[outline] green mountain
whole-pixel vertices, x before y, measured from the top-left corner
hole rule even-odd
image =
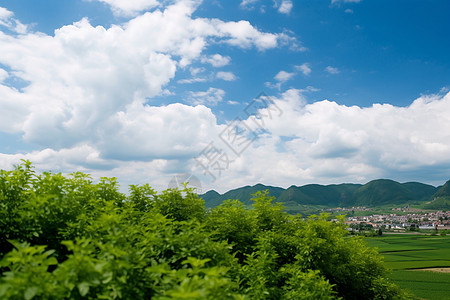
[[[449,180],[441,187],[439,189],[433,196],[433,198],[436,197],[450,197],[450,180]]]
[[[377,179],[379,180],[374,180],[366,184],[354,192],[354,201],[355,205],[362,206],[375,206],[387,204],[400,204],[407,203],[412,201],[417,200],[411,190],[399,183],[395,181],[386,179]]]
[[[443,210],[449,210],[450,208],[450,180],[443,185],[443,186],[439,188],[436,192],[430,199],[430,201],[425,204],[424,208],[430,209]]]
[[[302,205],[315,205],[338,206],[345,202],[351,202],[353,192],[363,185],[357,184],[322,185],[314,184],[297,187],[298,186],[292,186],[282,192],[277,201],[285,203],[295,202]]]
[[[435,187],[434,186],[417,182],[408,182],[406,183],[402,183],[402,185],[412,192],[414,196],[414,198],[420,201],[428,201],[430,197],[430,195],[432,195],[439,189]]]
[[[214,207],[221,204],[224,200],[233,199],[237,199],[242,202],[246,205],[250,205],[251,203],[252,194],[256,193],[256,192],[265,190],[269,190],[269,195],[273,196],[278,198],[281,193],[285,189],[278,187],[266,186],[262,184],[258,184],[253,186],[246,186],[239,188],[231,190],[223,194],[220,194],[215,191],[211,191],[199,196],[204,200],[207,207]]]
[[[399,183],[395,181],[386,179],[378,179],[365,184],[336,184],[328,185],[310,184],[302,186],[292,186],[286,189],[259,184],[252,186],[247,186],[231,190],[221,195],[215,191],[210,191],[200,196],[204,199],[207,207],[214,207],[228,199],[237,199],[247,205],[251,204],[251,195],[258,191],[268,189],[270,195],[276,197],[276,202],[283,202],[286,207],[305,206],[318,206],[335,207],[342,206],[346,207],[353,206],[377,206],[389,204],[411,204],[423,201],[429,201],[431,196],[442,197],[441,195],[447,195],[450,202],[450,181],[439,189],[430,185],[416,182]]]

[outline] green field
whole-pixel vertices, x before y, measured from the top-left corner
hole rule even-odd
[[[400,286],[410,291],[421,299],[450,299],[450,273],[440,273],[428,271],[418,271],[417,269],[423,268],[444,267],[450,267],[450,236],[436,236],[405,234],[387,234],[380,237],[365,238],[369,245],[377,248],[382,255],[387,266],[392,269],[391,279]]]

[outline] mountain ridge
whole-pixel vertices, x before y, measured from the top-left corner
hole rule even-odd
[[[266,185],[259,183],[252,186],[246,186],[230,190],[222,194],[212,190],[200,195],[204,200],[207,207],[214,207],[221,204],[224,200],[231,199],[238,199],[246,205],[250,205],[252,194],[262,190],[269,190],[269,195],[274,196],[276,202],[281,202],[286,204],[301,205],[318,205],[326,207],[340,207],[363,206],[372,207],[389,204],[405,204],[416,203],[426,201],[431,201],[435,198],[450,200],[450,180],[442,186],[436,187],[431,185],[418,182],[408,182],[402,183],[389,179],[376,179],[364,184],[347,183],[323,185],[319,184],[308,184],[300,186],[292,185],[287,188]]]

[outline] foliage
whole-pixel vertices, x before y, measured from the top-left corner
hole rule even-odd
[[[253,193],[251,209],[238,200],[229,200],[209,211],[205,210],[204,202],[190,189],[170,189],[158,194],[148,185],[132,185],[128,196],[121,193],[116,178],[101,178],[97,184],[87,175],[78,172],[65,176],[48,172],[36,175],[30,162],[25,161],[12,171],[0,171],[0,299],[274,299],[387,299],[404,298],[401,290],[386,279],[386,271],[377,252],[367,247],[361,239],[348,237],[341,218],[337,223],[327,222],[328,215],[313,216],[306,220],[286,214],[281,203],[274,204],[267,191]]]

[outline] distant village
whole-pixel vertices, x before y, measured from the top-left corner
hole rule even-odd
[[[401,231],[414,229],[421,230],[450,230],[450,211],[439,211],[424,213],[416,209],[412,209],[408,206],[403,208],[393,208],[391,214],[375,214],[364,216],[353,216],[352,214],[356,211],[369,211],[372,209],[365,207],[339,208],[332,209],[335,212],[342,212],[347,214],[346,223],[350,228],[355,229],[364,225],[378,229],[385,229],[395,231]],[[398,213],[403,212],[402,215]]]

